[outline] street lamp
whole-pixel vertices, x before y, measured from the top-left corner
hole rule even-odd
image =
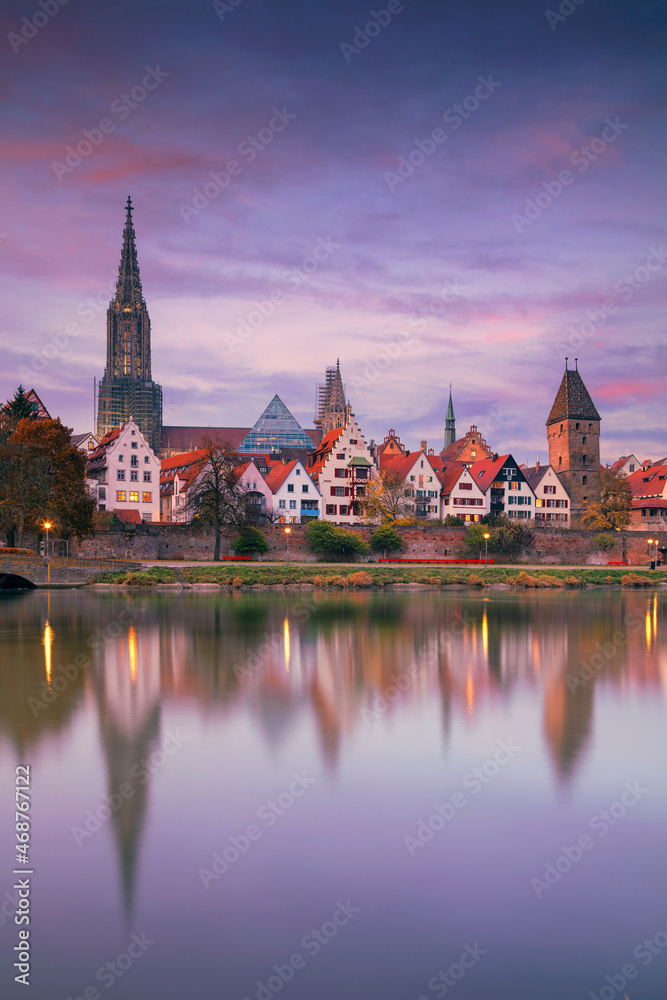
[[[490,533],[484,533],[485,545],[485,568],[488,568],[488,541],[490,537]]]
[[[284,529],[285,531],[287,543],[287,563],[289,564],[290,559],[289,542],[290,535],[291,531],[291,528],[287,527]]]
[[[48,562],[48,556],[49,534],[49,530],[52,525],[48,521],[44,523],[44,527],[46,530],[46,559]]]
[[[653,570],[656,568],[658,539],[648,539],[647,543],[649,547],[649,569]],[[656,545],[655,560],[652,556],[651,548],[652,545]]]

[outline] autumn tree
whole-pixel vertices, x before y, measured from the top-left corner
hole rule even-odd
[[[86,489],[85,480],[86,456],[71,443],[71,431],[58,420],[21,418],[14,429],[0,444],[0,524],[9,533],[17,532],[20,546],[25,532],[42,533],[44,521],[50,521],[60,537],[82,536],[92,531],[95,502]]]
[[[360,511],[362,519],[369,522],[387,524],[395,521],[399,518],[404,516],[406,511],[405,488],[404,478],[398,472],[388,469],[381,469],[379,475],[371,480],[366,489],[366,494]]]
[[[258,517],[252,508],[258,506],[249,503],[246,489],[238,473],[237,462],[230,445],[222,440],[205,438],[203,442],[204,453],[200,472],[196,475],[188,489],[183,511],[185,517],[193,523],[212,526],[215,534],[213,561],[220,561],[220,542],[223,529],[230,526],[240,530]]]
[[[585,527],[600,530],[621,530],[629,525],[633,496],[631,488],[624,474],[607,467],[601,471],[600,489],[596,498],[590,501],[583,501],[582,523]]]

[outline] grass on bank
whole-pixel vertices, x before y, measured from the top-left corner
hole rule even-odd
[[[527,572],[515,566],[479,568],[421,567],[395,567],[364,565],[363,569],[352,565],[333,568],[318,568],[317,564],[280,566],[238,565],[230,566],[188,566],[178,570],[157,566],[145,571],[105,572],[94,577],[90,582],[142,587],[183,582],[188,584],[207,583],[229,588],[305,584],[321,588],[352,588],[383,587],[393,584],[420,584],[434,586],[461,585],[482,588],[496,583],[527,589],[579,588],[595,585],[599,586],[648,587],[667,581],[667,572],[662,570],[638,572],[605,567],[582,568],[574,571],[549,568]]]

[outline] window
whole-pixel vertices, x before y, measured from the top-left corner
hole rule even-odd
[[[592,432],[593,428],[593,424],[591,423],[589,423],[589,432]]]
[[[584,435],[582,439],[582,445],[585,445],[587,439],[585,435]]]
[[[349,506],[347,505],[340,505],[339,511],[341,515],[346,516],[348,516]]]
[[[579,431],[578,430],[580,429],[580,425],[578,421],[575,425],[575,430]]]
[[[139,502],[139,495],[138,491],[130,491],[129,496],[129,498],[130,502]]]
[[[503,476],[508,479],[513,478],[516,474],[516,469],[509,467],[503,469]]]
[[[104,487],[100,487],[99,490],[99,499],[106,499],[106,488]]]
[[[151,472],[149,471],[144,471],[143,475],[143,479],[144,483],[151,482]]]
[[[587,460],[587,458],[586,454],[583,454],[582,457],[582,463],[585,464]]]
[[[147,464],[149,463],[149,457],[150,456],[146,455],[144,457],[144,463]]]
[[[150,492],[142,492],[142,502],[147,503],[151,503],[152,501],[152,493]]]
[[[286,507],[286,502],[284,499],[280,499],[279,502],[279,508],[282,509]]]
[[[433,477],[432,476],[428,476],[427,478],[427,482],[431,482],[433,481]]]
[[[136,467],[138,464],[138,458],[136,455],[132,455],[131,458],[131,466]]]
[[[587,477],[585,474],[582,478],[582,484],[586,485],[587,483]]]
[[[415,479],[414,475],[412,475],[409,477],[411,482],[414,482],[415,480]]]
[[[368,478],[368,468],[356,468],[356,477],[359,479],[364,479]]]
[[[345,458],[345,454],[344,452],[336,455],[337,460],[344,460]]]
[[[116,491],[116,501],[119,502],[125,502],[126,498],[126,492],[124,491]]]
[[[290,509],[296,509],[297,505],[297,501],[294,499],[295,500],[290,499],[289,504]]]
[[[545,495],[552,495],[556,493],[556,487],[553,485],[545,485],[543,489]]]
[[[138,480],[138,474],[137,470],[131,470],[130,475],[130,481],[137,482]]]
[[[332,495],[339,497],[346,495],[346,487],[332,487]]]
[[[138,445],[136,441],[132,441],[134,442],[131,442],[131,448],[133,449],[137,449]]]
[[[358,444],[358,440],[356,439],[350,439],[350,445],[356,445]]]
[[[422,468],[424,467],[424,463],[422,459],[420,462],[420,467]]]
[[[459,482],[459,488],[462,490],[472,490],[472,483],[461,482],[460,484]]]
[[[635,464],[633,463],[629,465],[629,470],[631,473],[635,471]]]
[[[516,491],[520,490],[520,483],[515,481],[513,481],[509,483],[509,487],[511,491]]]
[[[124,458],[123,454],[119,454],[118,457],[118,461],[121,462],[125,459]]]
[[[337,512],[337,506],[332,504],[328,504],[327,506],[326,504],[326,511],[327,515],[335,515]]]
[[[539,498],[537,498],[536,501],[536,506],[538,507],[542,507],[544,504],[546,502]]]
[[[125,479],[125,471],[118,468],[117,473],[117,480],[122,481],[126,480]]]
[[[296,468],[295,473],[296,471],[296,475],[300,475],[300,471],[301,472],[300,468]]]
[[[287,488],[287,492],[293,493],[294,491],[294,484],[288,484]]]
[[[562,456],[559,456],[558,462],[559,466],[562,466]]]
[[[339,468],[335,469],[335,478],[345,478],[348,470]]]
[[[307,484],[303,484],[305,485],[302,485],[302,493],[307,493],[309,492],[309,488]]]
[[[132,436],[135,436],[136,433],[135,430],[132,430],[131,433]],[[133,447],[136,446],[134,442],[133,444]]]
[[[561,422],[560,427],[560,431],[562,434],[564,427],[562,423]]]

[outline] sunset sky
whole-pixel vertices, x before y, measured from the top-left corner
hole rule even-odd
[[[366,438],[382,439],[392,426],[410,448],[423,439],[440,451],[450,381],[460,434],[476,422],[493,448],[529,462],[547,455],[545,421],[561,379],[565,355],[575,359],[602,417],[602,460],[633,452],[640,458],[664,456],[667,256],[665,162],[667,8],[662,0],[565,0],[550,7],[536,0],[381,0],[375,5],[347,0],[217,0],[69,0],[5,0],[0,18],[3,144],[0,225],[3,316],[0,355],[0,398],[7,399],[19,383],[35,387],[49,410],[80,433],[93,427],[93,377],[104,374],[107,308],[119,262],[126,198],[131,194],[144,292],[151,319],[153,378],[163,385],[165,424],[251,426],[276,391],[304,426],[312,426],[316,384],[338,356],[352,406]]]

